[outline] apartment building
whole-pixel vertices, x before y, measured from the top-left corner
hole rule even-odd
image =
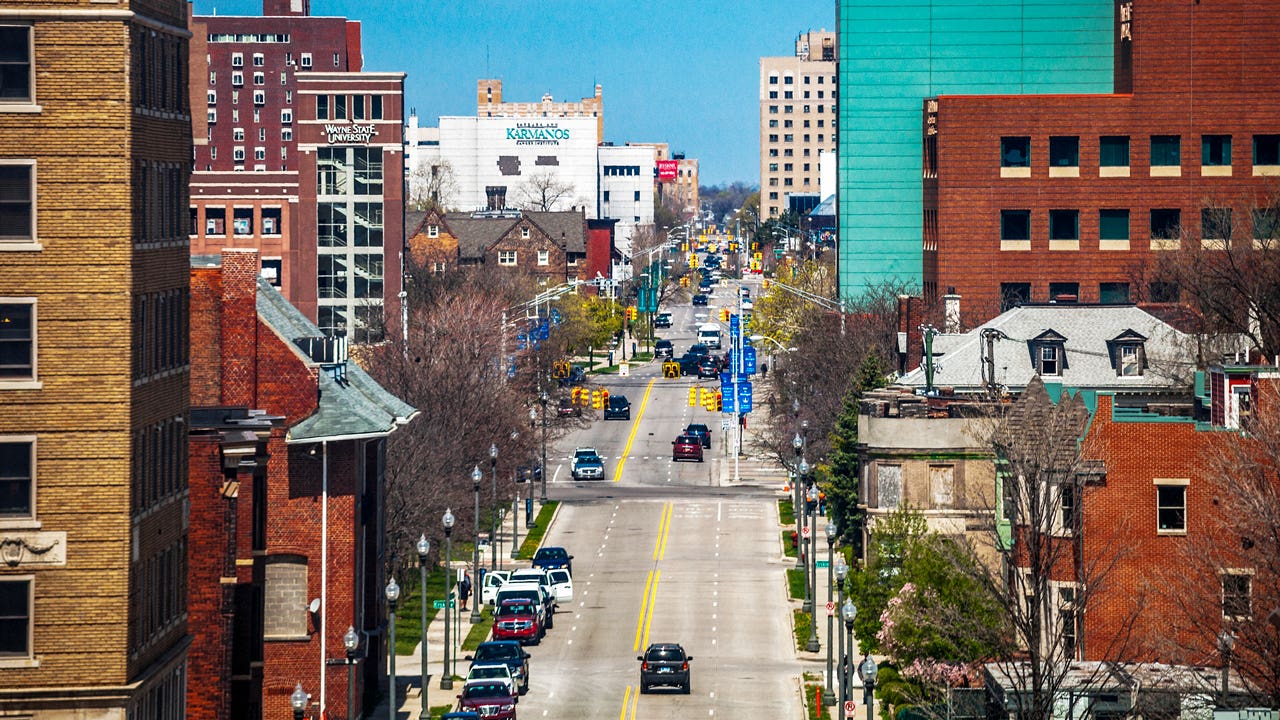
[[[761,214],[767,218],[777,217],[788,210],[788,196],[794,193],[817,193],[819,189],[819,157],[821,152],[836,149],[838,89],[836,71],[836,33],[824,30],[803,32],[796,37],[793,56],[760,58],[760,170]]]
[[[68,1],[7,3],[0,10],[0,344],[0,583],[0,715],[46,720],[81,718],[184,718],[188,645],[186,578],[188,524],[186,454],[189,375],[187,328],[189,250],[185,222],[192,151],[186,68],[188,39],[185,4],[179,0],[121,3]]]

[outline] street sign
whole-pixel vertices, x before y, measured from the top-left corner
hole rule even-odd
[[[815,560],[815,568],[829,568],[829,561],[823,560]]]
[[[835,602],[827,602],[826,605],[827,614],[829,617],[833,617],[835,613]]]
[[[740,330],[740,317],[736,314],[730,315],[730,330],[731,334],[737,334]]]
[[[629,365],[626,363],[620,363],[618,367],[619,375],[621,377],[629,377]]]
[[[856,705],[855,701],[849,700],[844,702],[844,716],[846,720],[850,720],[855,717]]]
[[[809,538],[811,534],[810,527],[806,525],[802,527],[802,536],[805,538]]]
[[[731,421],[728,416],[723,416],[721,422],[721,431],[728,431],[731,427]]]
[[[433,609],[444,609],[446,605],[446,600],[433,600]],[[453,608],[457,604],[451,601],[450,601],[448,607]]]

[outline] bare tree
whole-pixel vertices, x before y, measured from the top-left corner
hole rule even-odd
[[[527,181],[517,189],[516,200],[520,209],[545,212],[559,209],[562,204],[572,201],[575,191],[574,185],[561,179],[558,174],[551,171],[545,171],[530,175]]]
[[[452,164],[446,160],[436,160],[429,162],[422,162],[411,172],[409,188],[411,193],[409,205],[411,209],[422,211],[435,209],[444,212],[451,210],[458,190],[457,182]]]

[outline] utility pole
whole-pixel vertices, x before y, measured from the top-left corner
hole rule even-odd
[[[922,333],[924,346],[926,383],[925,395],[933,395],[935,367],[933,359],[932,344],[933,337],[940,333],[938,330],[930,324],[924,324],[919,327]]]

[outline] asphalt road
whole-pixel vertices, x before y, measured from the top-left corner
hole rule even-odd
[[[771,719],[803,717],[798,685],[802,669],[794,653],[779,536],[775,496],[759,489],[719,487],[718,463],[723,451],[718,414],[687,406],[689,379],[663,379],[653,364],[603,385],[629,396],[633,407],[631,422],[598,420],[569,433],[549,453],[549,495],[563,502],[545,543],[567,547],[574,556],[575,600],[557,615],[555,625],[540,646],[531,647],[531,689],[517,707],[521,718],[616,718],[727,717]],[[638,691],[639,665],[636,657],[649,642],[680,642],[691,656],[692,693],[658,689],[642,696]],[[704,422],[713,428],[713,447],[704,463],[672,463],[670,441],[690,421]],[[591,482],[570,481],[567,459],[576,445],[594,445],[606,460],[606,480]],[[695,315],[709,310],[687,306],[674,308],[675,326],[660,335],[673,340],[679,354],[692,342]],[[719,287],[716,299],[727,305],[737,285]]]

